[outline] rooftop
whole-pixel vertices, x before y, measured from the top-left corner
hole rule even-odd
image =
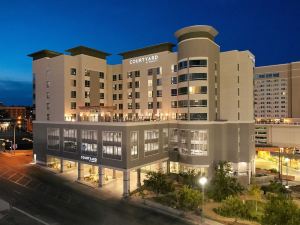
[[[193,25],[195,26],[190,26],[182,28],[175,32],[175,34],[174,34],[178,41],[179,42],[183,40],[190,39],[190,38],[203,37],[210,38],[208,39],[214,40],[214,37],[218,35],[218,31],[214,28],[212,26],[204,25]]]
[[[112,54],[108,53],[95,49],[84,46],[79,46],[72,48],[65,50],[65,51],[70,53],[73,56],[81,54],[92,56],[97,58],[106,59],[106,57],[111,55]]]
[[[33,58],[33,60],[36,60],[47,57],[50,58],[55,57],[63,54],[58,52],[57,52],[45,49],[45,50],[38,51],[30,54],[28,56]]]

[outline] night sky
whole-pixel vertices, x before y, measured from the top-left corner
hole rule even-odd
[[[117,1],[112,0],[108,1],[92,0],[79,1],[55,0],[47,1],[23,0],[9,0],[0,2],[0,101],[7,105],[31,105],[31,58],[27,57],[28,54],[42,49],[48,49],[61,52],[69,48],[79,45],[84,45],[114,54],[108,59],[108,63],[119,63],[121,59],[115,54],[125,51],[163,42],[175,42],[174,33],[177,29],[187,26],[199,24],[213,25],[219,32],[216,42],[221,46],[221,51],[237,49],[242,50],[250,50],[256,57],[256,66],[284,63],[300,60],[300,1],[296,0],[225,0],[165,1],[161,0]]]

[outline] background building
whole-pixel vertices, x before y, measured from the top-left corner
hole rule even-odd
[[[300,92],[299,88],[300,82],[300,62],[291,62],[293,63],[257,67],[255,68],[254,85],[254,94],[255,116],[257,118],[267,118],[271,119],[278,118],[300,118]]]
[[[66,50],[69,55],[47,50],[40,51],[29,55],[33,58],[34,97],[36,120],[34,124],[34,151],[38,163],[59,169],[62,173],[66,168],[75,168],[77,179],[82,180],[88,174],[96,176],[97,184],[102,187],[106,181],[105,177],[123,178],[123,192],[126,196],[134,179],[138,187],[141,183],[141,174],[146,171],[160,169],[167,172],[177,172],[192,169],[211,177],[214,166],[220,159],[230,161],[237,175],[248,179],[255,170],[254,157],[253,79],[254,57],[249,51],[238,51],[220,52],[220,48],[213,40],[218,33],[212,26],[192,26],[178,30],[175,34],[178,41],[177,52],[173,52],[173,43],[165,43],[120,53],[123,58],[121,65],[108,65],[105,58],[110,54],[101,51],[81,46]]]

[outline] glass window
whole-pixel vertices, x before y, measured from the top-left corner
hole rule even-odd
[[[177,77],[171,77],[171,84],[177,84]]]
[[[207,67],[207,60],[203,59],[199,60],[190,60],[189,63],[189,67]]]
[[[138,158],[138,131],[132,131],[130,134],[130,146],[131,154],[131,158],[134,159]]]
[[[207,73],[193,73],[189,74],[189,79],[192,80],[207,80]]]
[[[77,130],[75,129],[65,129],[63,130],[64,144],[64,151],[71,152],[76,152],[77,150]]]
[[[103,156],[104,158],[108,158],[120,160],[122,159],[122,134],[121,132],[113,131],[103,131],[102,134],[102,144]]]
[[[71,76],[72,75],[76,75],[76,68],[71,68],[70,71]]]
[[[178,78],[178,82],[181,83],[179,82],[183,82],[187,81],[187,74],[181,74],[183,75],[179,75]]]
[[[188,88],[186,87],[180,87],[182,88],[178,88],[178,95],[184,95],[188,93]]]
[[[76,109],[76,102],[71,102],[71,109]]]
[[[89,80],[85,80],[85,87],[90,87],[90,81]]]
[[[59,150],[60,148],[60,133],[59,128],[47,128],[47,148],[51,150]]]
[[[171,96],[177,96],[177,89],[171,89]]]
[[[190,154],[193,155],[206,156],[208,155],[207,144],[208,139],[207,136],[207,130],[192,130],[191,133],[191,147]]]
[[[100,79],[104,79],[104,73],[103,72],[99,72],[99,77]]]
[[[82,130],[81,133],[81,137],[82,141],[81,146],[81,150],[82,154],[89,155],[91,155],[96,156],[98,153],[97,136],[97,131],[95,130]]]
[[[76,91],[71,91],[71,98],[76,98]]]
[[[185,69],[183,68],[187,68],[187,63],[188,65],[187,61],[183,61],[179,63],[178,66],[178,70]]]

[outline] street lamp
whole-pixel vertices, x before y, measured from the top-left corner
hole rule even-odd
[[[204,189],[205,185],[207,182],[207,178],[205,177],[201,177],[199,180],[199,182],[202,187],[202,203],[201,218],[201,224],[205,223],[204,222]]]
[[[286,168],[286,186],[288,189],[288,166],[289,158],[285,158]]]

